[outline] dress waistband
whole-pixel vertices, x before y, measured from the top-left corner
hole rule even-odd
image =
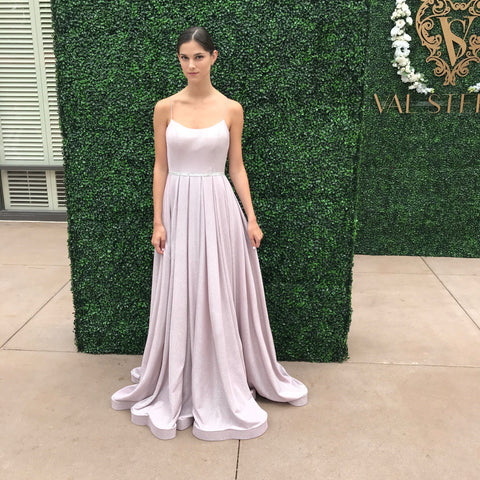
[[[224,175],[224,172],[219,172],[201,173],[197,173],[181,172],[169,171],[168,173],[172,175],[183,176],[196,176],[200,177],[213,176]]]

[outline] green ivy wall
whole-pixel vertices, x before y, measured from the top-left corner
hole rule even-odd
[[[341,361],[347,357],[347,338],[351,317],[351,276],[358,155],[357,146],[361,117],[363,58],[367,21],[365,4],[361,1],[214,0],[193,2],[182,0],[52,0],[61,126],[64,138],[65,176],[76,340],[79,351],[95,353],[142,353],[148,326],[152,255],[150,240],[152,221],[151,183],[154,158],[152,124],[153,107],[157,100],[181,89],[186,84],[175,57],[176,36],[186,27],[200,23],[209,30],[218,46],[219,58],[213,70],[213,83],[220,91],[242,103],[245,111],[244,154],[256,212],[265,235],[260,254],[271,324],[280,360]]]
[[[477,95],[465,95],[463,112],[461,113],[461,93],[466,94],[469,86],[480,82],[480,64],[471,62],[469,75],[464,78],[457,77],[456,86],[443,86],[443,79],[433,75],[434,63],[425,63],[429,51],[421,45],[414,26],[410,28],[412,66],[425,75],[428,85],[435,88],[435,106],[428,102],[428,96],[416,93],[411,94],[409,113],[406,113],[406,97],[409,92],[408,87],[402,83],[391,63],[393,52],[389,38],[393,23],[390,18],[395,6],[395,0],[368,0],[370,13],[365,82],[363,137],[359,178],[357,253],[381,255],[412,255],[480,257],[480,113],[476,113]],[[422,1],[408,0],[414,18]],[[472,25],[472,33],[480,34],[480,17]],[[380,113],[374,97],[376,93],[384,112]],[[394,93],[398,98],[402,113],[392,100]],[[462,36],[457,22],[455,33]],[[449,94],[453,94],[448,114]],[[432,32],[441,33],[438,24]]]

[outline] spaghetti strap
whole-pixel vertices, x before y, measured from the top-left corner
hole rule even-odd
[[[169,120],[173,120],[173,99],[170,99],[171,109],[171,119]]]
[[[225,103],[225,107],[224,111],[223,120],[225,120],[226,115],[228,107],[228,103],[229,99],[227,98]]]

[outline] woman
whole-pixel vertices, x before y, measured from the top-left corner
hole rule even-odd
[[[111,396],[114,409],[130,409],[133,423],[149,426],[154,435],[162,439],[174,438],[176,431],[193,426],[193,434],[203,440],[247,439],[262,435],[267,427],[267,414],[254,400],[255,392],[271,400],[286,402],[299,406],[307,403],[307,389],[301,382],[289,376],[277,361],[267,313],[257,253],[263,234],[257,222],[251,199],[248,180],[242,158],[241,140],[243,125],[243,111],[240,104],[227,98],[211,85],[210,71],[218,56],[209,34],[201,27],[191,27],[181,34],[177,43],[177,55],[188,84],[183,90],[157,103],[154,112],[155,161],[153,186],[154,216],[152,243],[155,249],[149,331],[141,366],[132,370],[133,385],[125,387]],[[224,173],[227,155],[230,177],[242,203],[248,223]]]

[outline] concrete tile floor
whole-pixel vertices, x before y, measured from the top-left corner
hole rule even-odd
[[[64,223],[0,222],[0,479],[9,480],[186,479],[286,480],[295,479],[386,480],[478,480],[480,476],[480,286],[480,259],[355,256],[353,300],[354,313],[349,340],[350,360],[341,364],[284,363],[291,374],[303,380],[310,389],[310,404],[301,408],[259,400],[269,414],[269,430],[260,438],[246,441],[206,442],[195,439],[188,430],[179,433],[173,441],[159,441],[147,429],[131,424],[128,412],[112,411],[109,400],[112,392],[128,383],[129,370],[140,363],[140,356],[76,354],[72,329],[73,315]]]

